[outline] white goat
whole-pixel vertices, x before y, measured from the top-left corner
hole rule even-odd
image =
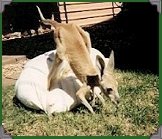
[[[66,74],[64,73],[65,78],[56,83],[55,89],[54,89],[50,91],[47,90],[47,79],[49,72],[50,66],[51,68],[52,63],[55,59],[56,54],[56,50],[54,50],[41,55],[36,57],[28,62],[27,63],[24,68],[18,80],[17,81],[15,86],[16,96],[20,101],[22,103],[26,106],[37,110],[41,109],[42,110],[49,115],[56,112],[62,112],[69,111],[74,108],[81,104],[81,100],[77,98],[76,93],[80,88],[82,84],[81,83],[79,79],[77,79],[75,75],[69,66],[69,70],[66,71]],[[103,90],[106,95],[110,97],[113,102],[118,101],[119,97],[118,91],[116,91],[117,89],[117,84],[113,85],[113,88],[110,89],[114,81],[116,84],[116,82],[115,78],[111,78],[112,80],[109,85],[109,82],[107,82],[107,74],[108,76],[112,75],[112,68],[109,67],[109,65],[113,67],[111,59],[113,60],[112,56],[110,56],[110,60],[106,59],[99,51],[93,48],[92,47],[90,55],[94,65],[98,69],[98,73],[104,73],[101,75],[101,79]],[[100,90],[99,89],[96,93],[97,96],[100,92]],[[90,96],[86,96],[87,99]],[[108,70],[111,69],[110,71]]]

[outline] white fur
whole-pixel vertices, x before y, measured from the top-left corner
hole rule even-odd
[[[77,99],[76,94],[77,90],[79,90],[82,84],[76,77],[74,73],[73,73],[71,69],[67,74],[67,78],[64,79],[57,83],[56,88],[50,91],[47,90],[47,78],[49,73],[49,69],[54,59],[54,55],[56,52],[56,50],[54,50],[38,56],[28,62],[25,66],[19,78],[16,83],[15,88],[17,98],[25,105],[30,108],[36,109],[36,110],[40,109],[44,111],[46,112],[44,113],[51,114],[57,112],[62,112],[69,111],[80,104],[81,104],[80,100]],[[99,66],[96,66],[96,55],[100,55],[104,60],[106,58],[97,50],[93,48],[91,49],[91,53],[90,55],[94,65],[95,65],[98,70]]]

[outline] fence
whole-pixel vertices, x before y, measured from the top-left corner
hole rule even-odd
[[[38,5],[41,9],[45,18],[51,18],[53,13],[54,19],[60,22],[67,23],[73,22],[82,26],[86,26],[91,24],[95,24],[109,19],[113,17],[118,13],[121,11],[121,7],[122,3],[116,2],[62,2],[42,3],[17,3],[13,2],[5,8],[5,10],[3,13],[3,30],[2,28],[3,34],[7,34],[11,32],[23,32],[26,30],[30,30],[32,29],[37,30],[39,26],[39,22],[38,21],[39,15],[35,5]]]
[[[98,23],[109,19],[113,17],[121,11],[121,7],[122,3],[116,2],[60,2],[58,3],[59,9],[61,22],[67,23],[72,22],[76,23],[83,26],[87,25],[92,24]]]

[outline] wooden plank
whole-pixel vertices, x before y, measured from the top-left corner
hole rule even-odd
[[[71,13],[82,12],[89,11],[93,11],[106,10],[110,9],[111,10],[118,8],[119,7],[113,7],[115,8],[109,7],[107,8],[102,8],[90,10],[89,9],[80,11],[81,10],[75,11],[69,11],[65,12],[65,11],[60,12],[60,14]],[[121,8],[120,7],[120,9],[121,9]]]
[[[93,24],[99,23],[105,21],[106,21],[113,18],[113,16],[106,16],[104,17],[90,18],[86,19],[78,20],[69,21],[69,23],[75,23],[81,26],[87,26]],[[63,21],[61,22],[65,23],[67,22]]]
[[[94,2],[66,2],[66,5],[78,5],[79,4],[80,5],[85,4],[89,4]],[[61,7],[64,3],[65,2],[59,2],[59,4]]]
[[[85,4],[98,3],[104,3],[102,2],[66,2],[65,1],[66,5],[80,5]],[[119,5],[119,8],[122,4],[122,2],[113,2],[114,3],[114,7],[118,7]],[[60,6],[64,4],[64,2],[59,2],[59,4]],[[112,3],[112,2],[108,2],[111,3]]]
[[[112,14],[112,9],[104,9],[104,10],[90,11],[77,12],[73,13],[68,13],[68,18],[69,20],[72,19],[86,18],[89,17],[101,16],[108,15]],[[65,19],[65,14],[62,14],[60,15],[62,20]]]
[[[67,10],[67,12],[72,11],[80,11],[89,10],[93,10],[105,8],[111,8],[112,6],[112,2],[103,2],[101,3],[95,3],[80,5],[68,5],[66,6]],[[59,7],[60,11],[60,12],[64,12],[64,7],[62,6]]]

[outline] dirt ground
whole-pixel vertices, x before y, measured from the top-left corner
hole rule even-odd
[[[14,85],[19,76],[21,72],[24,67],[25,64],[28,60],[24,57],[16,57],[8,56],[10,57],[4,56],[6,57],[2,57],[2,87],[6,87],[9,86]]]

